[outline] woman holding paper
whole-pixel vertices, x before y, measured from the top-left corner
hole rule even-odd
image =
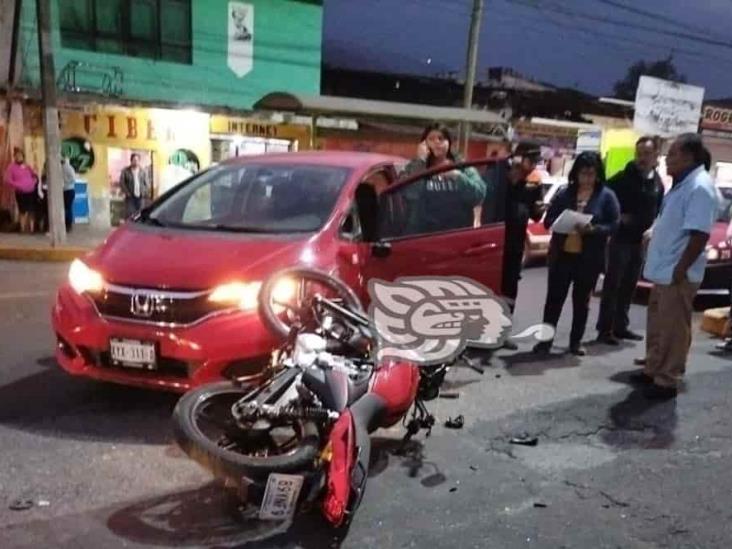
[[[608,238],[618,227],[620,215],[619,204],[613,192],[605,186],[604,170],[599,154],[590,152],[583,152],[576,159],[568,178],[570,184],[558,192],[550,203],[544,222],[546,228],[552,230],[548,259],[548,288],[543,321],[553,326],[557,325],[565,301],[572,285],[573,318],[570,339],[570,352],[578,357],[586,354],[582,341],[588,317],[590,296],[604,265],[605,251]],[[553,342],[539,343],[535,348],[536,353],[549,353]]]

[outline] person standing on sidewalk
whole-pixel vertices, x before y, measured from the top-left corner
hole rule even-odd
[[[124,195],[125,207],[125,216],[128,218],[138,212],[143,206],[143,198],[147,196],[149,184],[148,180],[147,173],[140,165],[140,157],[138,153],[133,153],[130,158],[130,165],[123,169],[120,176],[120,187]]]
[[[593,152],[583,152],[576,159],[568,177],[569,185],[558,192],[552,200],[544,220],[544,226],[549,230],[564,211],[569,210],[591,215],[591,221],[585,225],[579,225],[569,234],[552,233],[547,261],[548,267],[547,293],[543,319],[544,323],[556,328],[571,285],[573,311],[569,350],[573,355],[582,356],[586,354],[582,341],[586,326],[591,295],[604,263],[607,240],[617,229],[620,215],[618,202],[613,192],[605,186],[603,165],[600,156]],[[533,351],[538,354],[550,353],[553,341],[537,343]]]
[[[62,174],[64,184],[63,189],[65,220],[66,231],[71,233],[74,221],[73,209],[73,205],[75,197],[75,186],[76,174],[68,158],[62,156],[61,161]]]
[[[35,230],[36,194],[36,187],[38,180],[38,176],[34,171],[25,161],[25,156],[23,150],[19,148],[14,148],[14,160],[8,166],[5,173],[5,181],[14,191],[19,213],[20,231],[24,233],[33,233]]]
[[[707,260],[704,251],[717,215],[719,205],[713,182],[705,167],[708,154],[699,135],[690,133],[679,136],[669,150],[667,158],[667,171],[673,179],[672,187],[666,195],[650,241],[644,271],[644,277],[653,283],[648,308],[645,365],[643,371],[633,375],[631,379],[647,384],[646,397],[656,399],[674,398],[685,373],[687,359],[692,337],[691,326],[694,298],[703,278]]]
[[[608,248],[608,258],[597,325],[598,342],[617,346],[619,339],[640,341],[644,338],[629,329],[629,309],[641,272],[643,260],[643,235],[652,225],[659,211],[664,194],[663,182],[656,170],[660,144],[658,138],[645,136],[636,141],[635,160],[629,163],[624,170],[608,180],[608,187],[614,191],[620,205],[621,216],[619,230],[610,240]]]

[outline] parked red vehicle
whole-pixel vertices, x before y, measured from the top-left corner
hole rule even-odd
[[[72,374],[116,383],[181,392],[210,381],[260,376],[276,343],[257,313],[257,298],[262,281],[278,269],[299,265],[320,269],[341,279],[368,305],[367,281],[373,277],[389,280],[410,275],[466,276],[499,291],[502,264],[504,224],[425,232],[418,230],[420,210],[411,196],[427,173],[398,182],[395,168],[404,158],[345,152],[313,152],[237,158],[207,169],[171,190],[114,232],[100,247],[71,265],[68,281],[60,287],[52,312],[52,324],[58,341],[56,356],[61,367]],[[297,288],[281,287],[283,294],[293,293]]]

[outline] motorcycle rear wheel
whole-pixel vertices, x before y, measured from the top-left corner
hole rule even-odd
[[[241,386],[225,381],[202,386],[187,393],[179,400],[173,413],[174,435],[177,443],[189,457],[211,472],[218,478],[240,483],[243,478],[265,482],[270,473],[296,474],[311,469],[320,450],[320,435],[316,424],[311,421],[298,420],[293,422],[292,429],[295,435],[283,452],[270,455],[251,455],[254,446],[247,448],[247,434],[237,426],[230,412],[231,406],[249,392],[254,386]],[[217,437],[204,428],[205,421],[211,421],[212,416],[204,414],[207,409],[219,416],[212,424],[218,423],[224,437]]]

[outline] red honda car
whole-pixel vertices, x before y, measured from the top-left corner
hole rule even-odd
[[[59,289],[51,318],[58,342],[56,356],[62,368],[72,374],[124,384],[182,392],[205,382],[234,377],[257,376],[267,364],[275,342],[258,317],[257,298],[262,279],[284,267],[299,264],[320,268],[343,279],[368,306],[367,281],[373,277],[389,280],[410,275],[467,276],[497,291],[500,287],[504,231],[503,224],[474,227],[420,230],[418,201],[413,198],[423,180],[417,176],[397,182],[396,168],[405,159],[363,153],[313,152],[237,158],[209,168],[174,188],[115,231],[100,247],[71,265],[68,281]],[[294,282],[279,289],[283,299],[289,299],[298,290]]]

